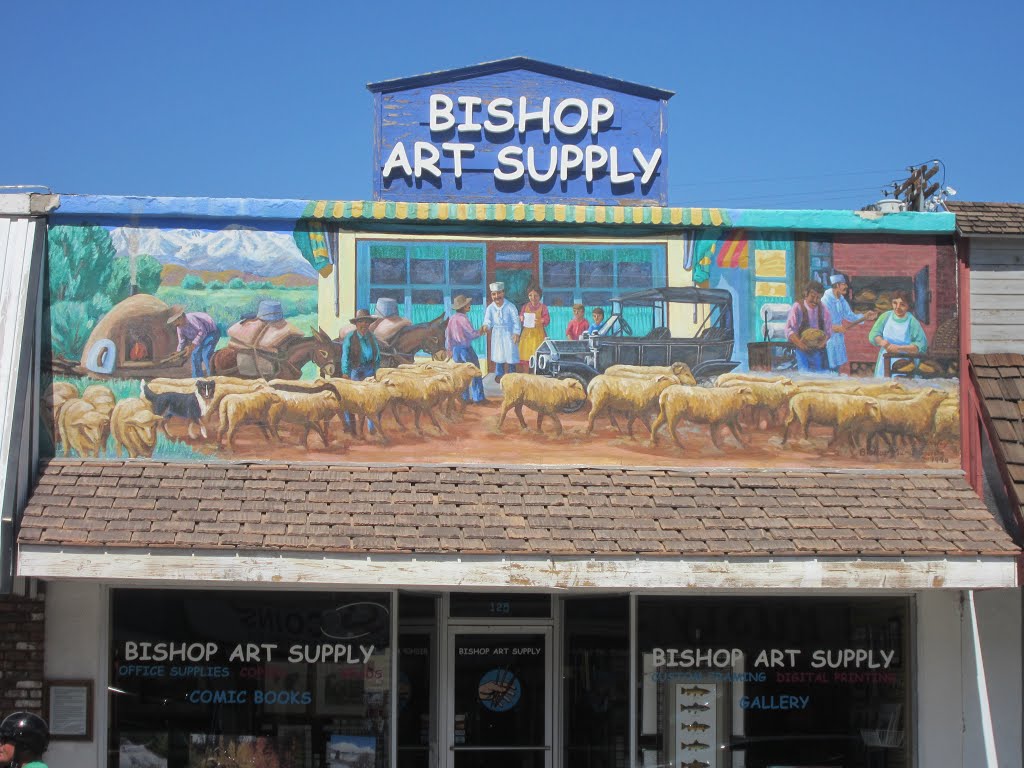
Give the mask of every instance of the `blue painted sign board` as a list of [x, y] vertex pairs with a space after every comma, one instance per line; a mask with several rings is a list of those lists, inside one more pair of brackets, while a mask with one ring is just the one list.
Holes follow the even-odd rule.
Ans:
[[470, 67], [369, 85], [375, 101], [374, 199], [384, 201], [501, 203], [532, 202], [621, 205], [667, 205], [666, 107], [670, 92], [519, 57]]

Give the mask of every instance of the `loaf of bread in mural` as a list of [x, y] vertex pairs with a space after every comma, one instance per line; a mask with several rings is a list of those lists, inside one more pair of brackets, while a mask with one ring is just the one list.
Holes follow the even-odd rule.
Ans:
[[587, 421], [586, 434], [593, 433], [595, 420], [602, 416], [607, 416], [613, 425], [622, 432], [615, 419], [616, 412], [627, 418], [626, 432], [632, 438], [632, 425], [639, 417], [649, 429], [651, 423], [644, 419], [644, 415], [654, 416], [658, 409], [658, 398], [667, 387], [680, 384], [676, 373], [661, 373], [640, 376], [630, 375], [599, 375], [593, 378], [587, 387], [587, 396], [591, 403], [591, 409]]
[[299, 444], [306, 447], [310, 431], [316, 432], [325, 447], [329, 447], [329, 422], [336, 416], [341, 417], [342, 412], [340, 399], [334, 390], [304, 393], [276, 390], [278, 401], [270, 405], [268, 412], [268, 426], [272, 434], [279, 436], [279, 422], [284, 421], [301, 426], [304, 430]]
[[151, 458], [156, 448], [158, 429], [162, 417], [153, 412], [148, 402], [140, 398], [124, 398], [116, 403], [110, 418], [110, 430], [115, 442], [115, 452], [119, 458], [122, 454], [122, 448], [129, 458]]
[[723, 425], [727, 425], [736, 440], [742, 445], [746, 445], [741, 435], [738, 420], [742, 411], [756, 403], [757, 399], [751, 387], [745, 386], [714, 388], [674, 385], [661, 392], [658, 402], [659, 410], [658, 415], [651, 428], [651, 443], [656, 446], [660, 427], [667, 426], [669, 433], [678, 447], [684, 447], [676, 430], [679, 421], [708, 425], [711, 438], [715, 446], [721, 448], [719, 431]]
[[525, 374], [504, 374], [500, 383], [503, 395], [503, 400], [497, 427], [499, 431], [509, 410], [514, 410], [522, 429], [528, 428], [522, 412], [523, 407], [527, 407], [537, 413], [536, 431], [541, 432], [544, 418], [550, 417], [554, 422], [560, 436], [564, 431], [558, 414], [566, 408], [576, 406], [587, 399], [587, 394], [580, 382], [573, 379], [556, 379]]
[[45, 389], [41, 399], [41, 415], [43, 424], [53, 443], [57, 443], [57, 422], [61, 408], [66, 401], [79, 396], [78, 388], [73, 384], [66, 382], [54, 382]]
[[382, 417], [384, 411], [390, 404], [395, 396], [396, 388], [392, 385], [370, 380], [356, 382], [346, 379], [332, 378], [327, 380], [327, 384], [336, 394], [340, 402], [341, 411], [351, 414], [356, 420], [354, 430], [357, 437], [365, 437], [365, 422], [369, 420], [374, 422], [375, 433], [382, 442], [387, 438], [383, 428]]
[[229, 394], [222, 398], [218, 407], [219, 429], [218, 444], [222, 446], [234, 447], [234, 437], [238, 429], [244, 424], [252, 424], [258, 427], [265, 438], [269, 439], [273, 436], [269, 427], [269, 414], [271, 406], [280, 401], [280, 395], [269, 388], [262, 388], [256, 391], [238, 394]]
[[678, 362], [668, 366], [650, 366], [616, 365], [610, 366], [604, 371], [605, 375], [626, 376], [649, 376], [663, 374], [675, 376], [678, 384], [687, 385], [696, 385], [696, 381], [688, 365]]
[[80, 457], [100, 457], [106, 450], [106, 436], [109, 432], [110, 417], [105, 413], [97, 409], [89, 402], [82, 398], [73, 398], [63, 402], [58, 419], [58, 434], [66, 456], [73, 450]]
[[814, 391], [797, 393], [790, 401], [788, 415], [784, 423], [782, 445], [787, 443], [792, 425], [796, 422], [802, 429], [804, 438], [808, 439], [811, 423], [833, 427], [833, 434], [828, 447], [836, 446], [842, 439], [852, 450], [856, 448], [856, 439], [861, 434], [870, 434], [877, 430], [881, 417], [878, 399], [861, 395]]

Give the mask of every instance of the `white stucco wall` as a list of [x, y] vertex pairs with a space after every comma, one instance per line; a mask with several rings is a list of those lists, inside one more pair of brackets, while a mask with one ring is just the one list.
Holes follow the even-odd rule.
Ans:
[[49, 582], [46, 587], [46, 647], [44, 667], [46, 679], [88, 679], [93, 681], [94, 693], [93, 741], [53, 741], [44, 758], [50, 768], [84, 768], [107, 765], [103, 751], [106, 729], [109, 629], [107, 589], [99, 585], [86, 582]]
[[[918, 664], [916, 674], [917, 766], [962, 766], [966, 768], [995, 768], [987, 759], [973, 635], [966, 594], [954, 591], [936, 591], [919, 594], [917, 598], [917, 644]], [[999, 768], [1020, 768], [1022, 764], [1022, 737], [1021, 589], [975, 592], [980, 650], [994, 745]]]

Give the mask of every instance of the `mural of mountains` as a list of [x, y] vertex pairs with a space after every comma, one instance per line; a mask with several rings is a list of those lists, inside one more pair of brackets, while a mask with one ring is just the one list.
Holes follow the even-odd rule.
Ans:
[[193, 270], [177, 264], [164, 264], [161, 273], [161, 285], [168, 286], [178, 286], [187, 275], [196, 275], [208, 284], [215, 281], [226, 283], [237, 276], [247, 283], [254, 282], [268, 282], [275, 286], [287, 288], [316, 287], [317, 281], [315, 277], [291, 273], [273, 276], [260, 275], [232, 270], [211, 271], [205, 270]]
[[271, 232], [247, 229], [234, 225], [217, 230], [185, 229], [166, 229], [127, 227], [113, 228], [110, 233], [113, 245], [119, 258], [135, 254], [149, 254], [162, 263], [179, 265], [191, 272], [231, 272], [266, 278], [287, 275], [299, 275], [315, 279], [316, 273], [312, 266], [303, 258], [290, 233]]

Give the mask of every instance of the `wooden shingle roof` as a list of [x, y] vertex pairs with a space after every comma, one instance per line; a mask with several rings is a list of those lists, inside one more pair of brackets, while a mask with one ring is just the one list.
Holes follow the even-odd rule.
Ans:
[[961, 235], [991, 235], [1024, 236], [1024, 203], [1010, 203], [947, 201], [945, 205], [947, 209], [955, 214], [957, 229]]
[[22, 520], [19, 537], [22, 546], [115, 549], [328, 552], [342, 553], [690, 556], [943, 556], [1018, 555], [1021, 551], [959, 473], [647, 470], [568, 468], [392, 467], [243, 464], [191, 465], [154, 462], [86, 462], [55, 459], [44, 465]]
[[973, 377], [977, 387], [988, 424], [994, 452], [1007, 480], [1008, 491], [1014, 495], [1018, 513], [1024, 520], [1024, 355], [1011, 353], [969, 355]]

